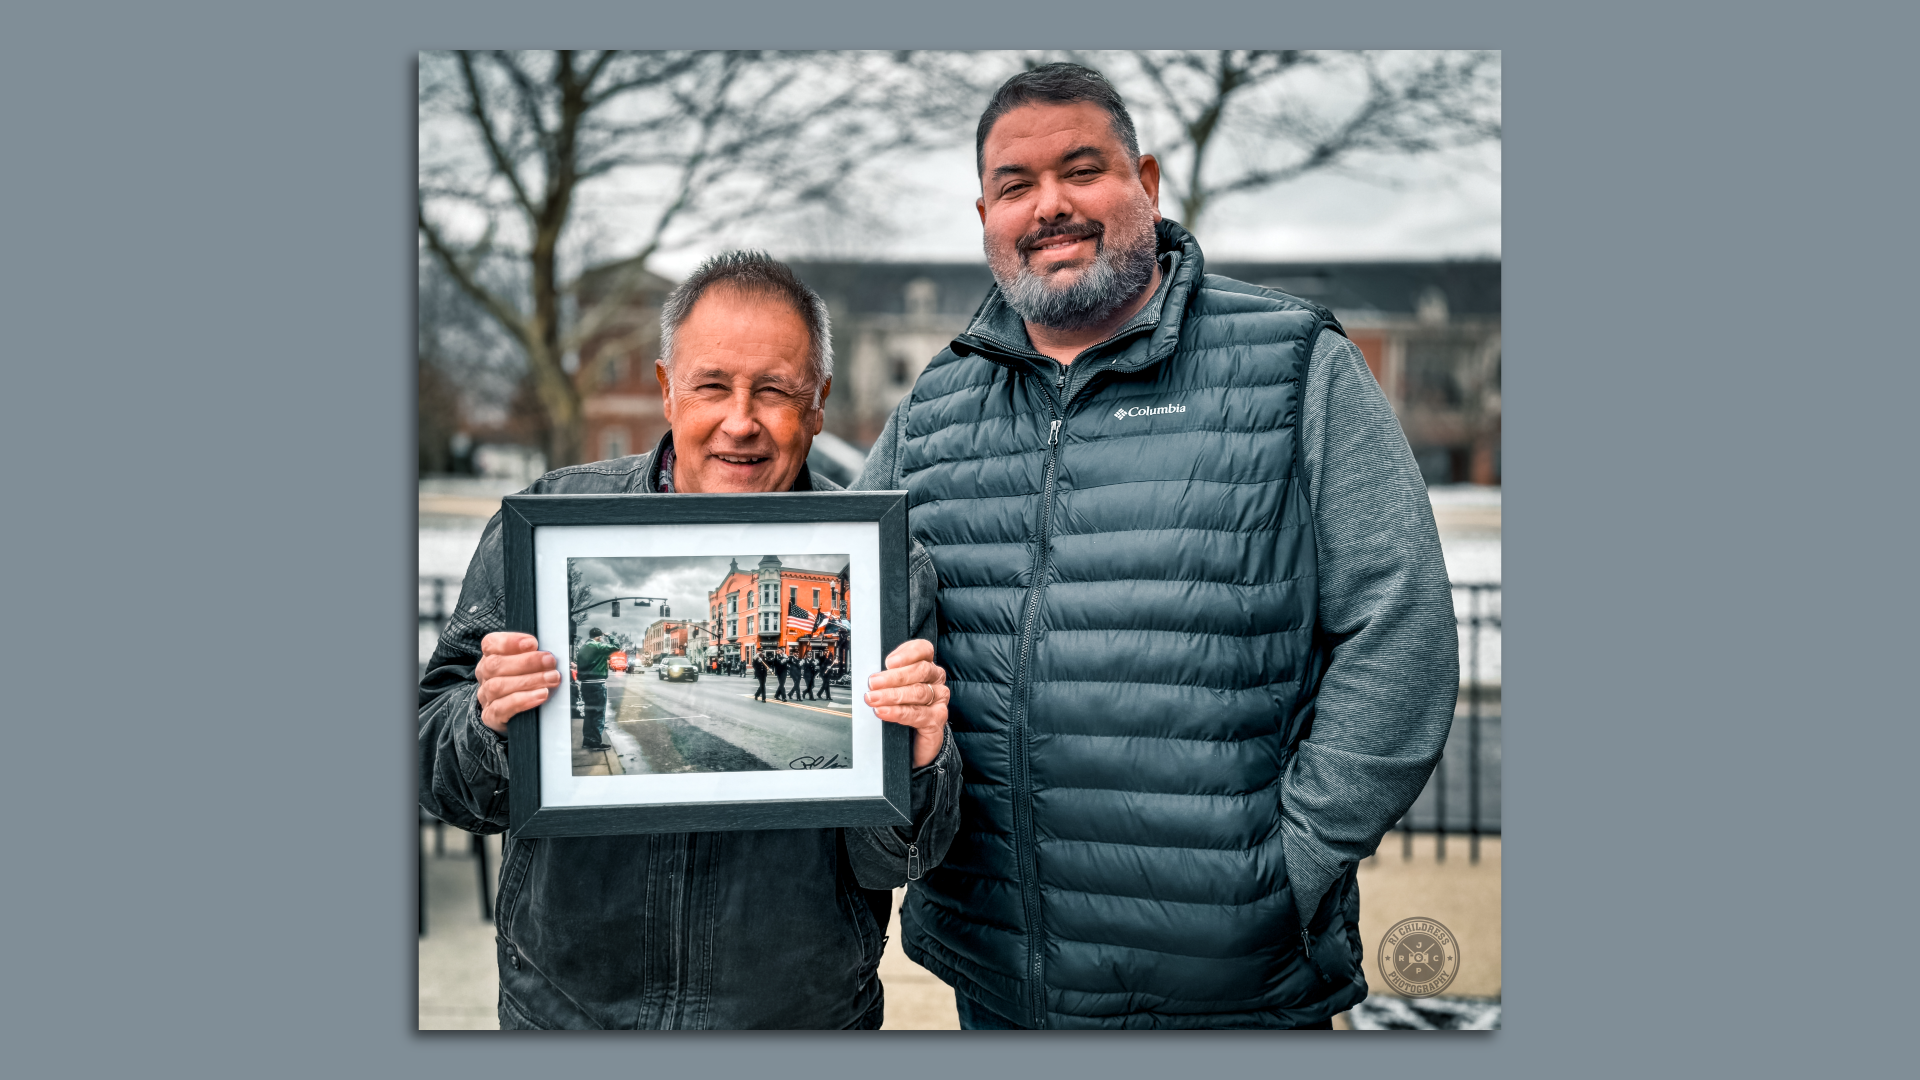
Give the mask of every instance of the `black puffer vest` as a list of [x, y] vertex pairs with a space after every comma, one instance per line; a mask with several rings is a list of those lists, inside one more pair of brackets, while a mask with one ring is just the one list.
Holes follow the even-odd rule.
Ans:
[[1365, 996], [1348, 880], [1303, 931], [1287, 881], [1279, 800], [1283, 770], [1308, 725], [1326, 650], [1316, 639], [1315, 541], [1307, 494], [1299, 481], [1298, 416], [1308, 357], [1319, 332], [1340, 327], [1324, 307], [1203, 272], [1202, 253], [1186, 230], [1166, 221], [1159, 228], [1164, 285], [1116, 336], [1063, 366], [1031, 350], [1020, 320], [993, 291], [964, 333], [924, 371], [905, 410], [901, 449], [913, 535], [931, 551], [940, 582], [941, 655], [950, 672], [952, 719], [966, 769], [961, 831], [942, 866], [912, 888], [903, 916], [908, 954], [971, 998], [1027, 1027], [1289, 1027], [1326, 1018]]

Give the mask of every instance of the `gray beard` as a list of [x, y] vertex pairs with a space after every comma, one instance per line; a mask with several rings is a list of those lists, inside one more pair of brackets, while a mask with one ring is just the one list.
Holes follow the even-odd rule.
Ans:
[[1109, 244], [1110, 233], [1099, 238], [1093, 263], [1071, 284], [1056, 289], [1047, 279], [1034, 273], [1016, 251], [1011, 268], [989, 255], [989, 265], [1007, 303], [1029, 323], [1055, 330], [1076, 331], [1099, 325], [1135, 298], [1151, 280], [1158, 252], [1155, 234], [1149, 223], [1132, 244]]

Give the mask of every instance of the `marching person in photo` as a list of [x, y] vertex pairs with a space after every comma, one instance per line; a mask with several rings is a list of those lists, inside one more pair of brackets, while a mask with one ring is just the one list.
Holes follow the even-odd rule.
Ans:
[[[884, 1005], [877, 970], [890, 919], [891, 891], [939, 862], [957, 830], [961, 767], [947, 724], [948, 687], [935, 655], [934, 574], [924, 549], [907, 551], [910, 638], [884, 658], [884, 670], [867, 675], [865, 700], [879, 720], [911, 729], [910, 818], [903, 826], [507, 839], [495, 908], [501, 1028], [879, 1028]], [[526, 490], [538, 494], [800, 492], [836, 489], [805, 466], [833, 375], [827, 308], [785, 265], [753, 252], [711, 258], [683, 282], [663, 303], [658, 377], [670, 430], [650, 453], [557, 469]], [[438, 819], [475, 833], [502, 833], [509, 823], [508, 720], [540, 706], [561, 684], [556, 658], [531, 635], [504, 631], [505, 579], [501, 516], [496, 513], [482, 536], [451, 618], [420, 682], [418, 739], [420, 805]], [[743, 706], [769, 714], [788, 710], [745, 701]]]
[[766, 682], [768, 674], [768, 666], [764, 658], [756, 653], [752, 663], [753, 675], [757, 682], [757, 686], [754, 697], [763, 703], [767, 700], [766, 695]]
[[781, 701], [787, 701], [785, 689], [788, 667], [788, 659], [784, 651], [776, 650], [771, 657], [770, 662], [774, 671], [776, 686], [775, 699]]
[[814, 685], [817, 673], [817, 661], [810, 650], [804, 656], [801, 662], [800, 671], [805, 683], [804, 700], [815, 700]]
[[604, 726], [607, 702], [607, 682], [609, 671], [609, 659], [618, 647], [603, 639], [603, 631], [597, 626], [589, 629], [588, 640], [580, 645], [573, 659], [581, 692], [585, 716], [582, 732], [582, 748], [591, 751], [610, 749], [605, 739]]
[[1418, 796], [1446, 741], [1460, 681], [1451, 591], [1422, 477], [1388, 400], [1329, 309], [1284, 293], [1207, 273], [1199, 241], [1159, 211], [1160, 163], [1141, 151], [1125, 104], [1102, 74], [1075, 64], [1047, 64], [1011, 77], [994, 95], [976, 127], [977, 211], [994, 285], [964, 331], [930, 362], [888, 420], [855, 489], [909, 491], [909, 534], [930, 553], [937, 572], [951, 724], [966, 764], [962, 831], [940, 866], [910, 885], [901, 927], [906, 954], [954, 987], [963, 1027], [1321, 1028], [1365, 997], [1355, 869]]

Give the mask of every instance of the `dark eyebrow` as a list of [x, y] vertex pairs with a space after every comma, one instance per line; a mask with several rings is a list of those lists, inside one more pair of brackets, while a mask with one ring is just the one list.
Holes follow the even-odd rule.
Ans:
[[[1083, 145], [1066, 152], [1060, 159], [1063, 164], [1081, 159], [1091, 158], [1098, 162], [1104, 162], [1105, 158], [1104, 152], [1098, 147], [1091, 145]], [[1007, 175], [1031, 172], [1026, 166], [1009, 164], [996, 167], [990, 174], [992, 179], [996, 181]]]

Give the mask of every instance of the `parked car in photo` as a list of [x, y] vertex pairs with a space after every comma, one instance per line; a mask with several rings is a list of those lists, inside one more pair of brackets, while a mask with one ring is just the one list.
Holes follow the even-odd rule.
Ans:
[[659, 678], [664, 681], [698, 681], [699, 671], [696, 665], [685, 656], [675, 656], [664, 659], [659, 668]]

